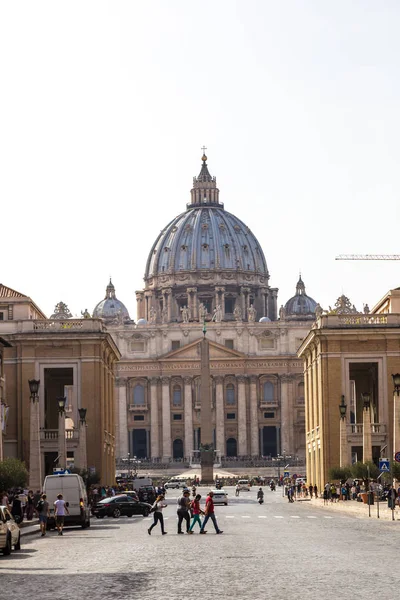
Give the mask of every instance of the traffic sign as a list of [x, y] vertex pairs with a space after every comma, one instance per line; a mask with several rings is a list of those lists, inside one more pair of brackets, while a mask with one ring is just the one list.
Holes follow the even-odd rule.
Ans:
[[400, 462], [400, 452], [396, 452], [394, 457], [396, 462]]
[[390, 470], [390, 463], [389, 459], [384, 458], [379, 460], [379, 470], [382, 472], [389, 472]]
[[284, 478], [289, 478], [290, 476], [290, 475], [289, 471], [284, 471]]

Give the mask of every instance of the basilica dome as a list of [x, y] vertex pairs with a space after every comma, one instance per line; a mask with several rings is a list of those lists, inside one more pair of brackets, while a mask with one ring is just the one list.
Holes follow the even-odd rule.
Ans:
[[138, 318], [144, 318], [150, 323], [188, 322], [206, 320], [221, 320], [252, 321], [265, 315], [272, 320], [276, 319], [276, 301], [278, 289], [269, 287], [269, 273], [263, 251], [256, 237], [245, 223], [228, 211], [220, 201], [215, 177], [210, 175], [207, 164], [207, 156], [203, 153], [201, 170], [198, 176], [193, 178], [193, 186], [191, 190], [191, 202], [186, 205], [186, 210], [171, 220], [158, 236], [151, 248], [145, 268], [145, 290], [136, 292], [138, 307]]
[[178, 273], [183, 271], [238, 270], [268, 276], [267, 264], [261, 247], [253, 233], [239, 218], [224, 210], [224, 205], [219, 202], [215, 179], [210, 175], [203, 155], [203, 165], [199, 177], [195, 179], [195, 184], [215, 184], [202, 190], [202, 195], [195, 193], [201, 190], [195, 187], [192, 191], [192, 203], [187, 206], [187, 210], [176, 217], [163, 229], [153, 245], [146, 266], [145, 278], [170, 273]]
[[116, 320], [122, 323], [131, 320], [127, 309], [123, 303], [116, 298], [115, 289], [110, 277], [109, 283], [106, 289], [106, 297], [95, 306], [93, 313], [93, 318], [101, 318], [107, 321], [111, 321]]
[[315, 311], [318, 303], [312, 298], [306, 294], [305, 285], [300, 276], [296, 286], [296, 294], [288, 300], [284, 307], [281, 308], [280, 315], [282, 319], [289, 320], [296, 320], [315, 319]]

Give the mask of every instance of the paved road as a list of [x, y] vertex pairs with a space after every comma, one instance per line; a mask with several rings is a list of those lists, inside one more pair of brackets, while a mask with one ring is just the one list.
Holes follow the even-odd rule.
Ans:
[[21, 552], [0, 558], [0, 587], [2, 596], [16, 600], [39, 596], [43, 600], [73, 600], [84, 597], [114, 597], [120, 600], [135, 598], [172, 600], [189, 597], [205, 599], [254, 599], [269, 598], [289, 600], [305, 597], [316, 599], [324, 597], [339, 597], [346, 592], [346, 598], [378, 599], [385, 600], [393, 597], [399, 585], [398, 556], [399, 522], [358, 519], [328, 510], [313, 508], [310, 502], [290, 504], [277, 492], [265, 491], [266, 503], [260, 507], [256, 501], [256, 489], [235, 498], [233, 490], [229, 488], [230, 505], [215, 508], [223, 535], [215, 536], [211, 522], [206, 536], [176, 535], [176, 491], [170, 491], [167, 500], [170, 505], [165, 511], [167, 536], [162, 536], [158, 527], [150, 537], [146, 532], [152, 519], [132, 518], [93, 520], [89, 531], [76, 528], [67, 529], [63, 538], [51, 533], [43, 539], [35, 536], [24, 538]]

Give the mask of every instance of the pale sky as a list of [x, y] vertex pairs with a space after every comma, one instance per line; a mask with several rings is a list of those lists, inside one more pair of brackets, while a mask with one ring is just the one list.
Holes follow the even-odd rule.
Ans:
[[399, 3], [388, 1], [237, 0], [58, 1], [3, 1], [0, 5], [0, 65], [1, 255], [0, 282], [30, 296], [49, 317], [57, 301], [65, 301], [74, 315], [102, 300], [110, 274], [119, 297], [136, 319], [135, 290], [142, 288], [146, 258], [159, 231], [189, 203], [192, 177], [200, 171], [201, 146], [206, 145], [210, 172], [215, 175], [224, 207], [249, 225], [263, 247], [271, 277], [269, 285], [279, 288], [278, 306], [293, 296], [300, 269], [308, 293], [326, 309], [344, 292], [360, 310], [365, 301], [371, 306], [390, 289], [400, 285], [399, 262], [336, 262], [335, 255], [343, 253], [400, 253], [399, 224], [400, 102], [399, 69], [400, 64]]

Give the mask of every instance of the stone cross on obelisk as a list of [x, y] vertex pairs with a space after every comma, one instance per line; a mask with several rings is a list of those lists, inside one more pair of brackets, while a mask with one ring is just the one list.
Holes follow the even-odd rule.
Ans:
[[201, 348], [201, 385], [200, 389], [201, 403], [201, 442], [200, 451], [201, 473], [201, 481], [205, 484], [211, 484], [213, 481], [213, 465], [214, 459], [213, 432], [211, 416], [211, 385], [209, 355], [209, 343], [205, 336], [206, 332], [205, 322], [203, 331], [204, 337], [200, 344]]

